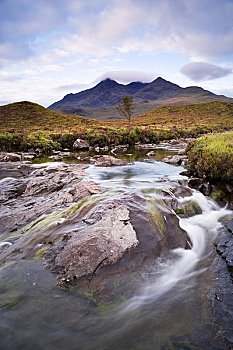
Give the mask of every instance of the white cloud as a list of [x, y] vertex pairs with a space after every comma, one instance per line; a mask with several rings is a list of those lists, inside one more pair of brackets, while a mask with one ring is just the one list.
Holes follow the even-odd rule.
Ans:
[[131, 71], [109, 71], [99, 76], [95, 81], [96, 82], [98, 82], [107, 78], [109, 78], [117, 81], [123, 83], [127, 83], [135, 81], [146, 82], [150, 82], [156, 78], [155, 73], [151, 72]]

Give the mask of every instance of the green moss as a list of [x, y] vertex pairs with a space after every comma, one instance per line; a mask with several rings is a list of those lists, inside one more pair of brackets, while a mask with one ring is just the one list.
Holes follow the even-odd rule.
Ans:
[[212, 191], [210, 195], [211, 198], [216, 201], [220, 200], [224, 200], [226, 196], [224, 192], [222, 190], [218, 190], [216, 189]]
[[180, 216], [181, 217], [188, 217], [201, 213], [201, 210], [199, 206], [198, 202], [194, 201], [190, 201], [181, 207], [175, 209], [176, 214]]
[[162, 199], [158, 199], [150, 198], [151, 199], [147, 199], [147, 210], [150, 216], [152, 223], [157, 226], [161, 234], [164, 234], [166, 229], [165, 222], [164, 218], [162, 214], [159, 210], [157, 206], [162, 207], [166, 206]]
[[37, 251], [34, 257], [35, 260], [42, 260], [45, 254], [48, 250], [48, 247], [43, 247]]

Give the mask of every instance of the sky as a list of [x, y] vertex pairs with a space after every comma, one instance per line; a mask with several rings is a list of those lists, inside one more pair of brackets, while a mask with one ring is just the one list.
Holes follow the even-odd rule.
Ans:
[[30, 101], [38, 103], [46, 107], [69, 93], [74, 93], [92, 87], [105, 78], [111, 78], [124, 84], [134, 81], [151, 82], [159, 76], [183, 87], [197, 85], [216, 93], [233, 97], [233, 0], [38, 0], [0, 0], [0, 105], [18, 101]]

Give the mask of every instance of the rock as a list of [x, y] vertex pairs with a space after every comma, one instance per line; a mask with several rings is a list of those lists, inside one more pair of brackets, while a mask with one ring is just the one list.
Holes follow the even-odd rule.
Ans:
[[184, 149], [180, 149], [178, 153], [178, 155], [185, 155], [186, 153], [186, 148], [182, 148]]
[[130, 145], [117, 145], [119, 146], [115, 146], [111, 151], [112, 154], [121, 154], [127, 152], [127, 150], [129, 146]]
[[34, 170], [31, 166], [24, 163], [18, 162], [12, 162], [14, 163], [9, 162], [7, 163], [4, 162], [0, 163], [0, 180], [6, 178], [10, 177], [11, 178], [17, 178], [26, 177]]
[[231, 219], [228, 223], [227, 227], [228, 231], [231, 231], [229, 232], [233, 233], [233, 219]]
[[[57, 248], [53, 262], [55, 271], [59, 266], [63, 267], [60, 273], [61, 281], [62, 283], [64, 277], [68, 282], [78, 278], [96, 273], [99, 268], [105, 265], [116, 263], [123, 255], [126, 251], [136, 246], [138, 242], [136, 234], [129, 220], [129, 211], [126, 206], [116, 203], [111, 203], [106, 211], [100, 215], [93, 213], [93, 217], [95, 219], [92, 224], [80, 229], [76, 234], [74, 233], [67, 241], [66, 237]], [[46, 258], [50, 257], [49, 253]], [[88, 218], [84, 220], [87, 222]]]
[[107, 167], [112, 166], [122, 166], [127, 164], [127, 162], [112, 156], [106, 155], [103, 155], [99, 156], [95, 156], [91, 158], [90, 157], [90, 162], [95, 164], [97, 166]]
[[150, 157], [155, 155], [155, 152], [153, 151], [151, 151], [146, 154], [149, 158]]
[[82, 180], [84, 176], [85, 165], [75, 164], [61, 164], [59, 165], [52, 165], [37, 169], [33, 166], [30, 167], [31, 173], [25, 181], [12, 180], [7, 180], [2, 193], [2, 200], [7, 201], [5, 205], [0, 206], [0, 220], [1, 234], [6, 234], [12, 231], [19, 229], [45, 213], [50, 213], [58, 208], [66, 206], [85, 197], [98, 192], [100, 188], [92, 182]]
[[222, 349], [232, 349], [233, 347], [232, 331], [233, 313], [232, 314], [233, 306], [232, 279], [231, 272], [232, 267], [226, 268], [226, 263], [221, 257], [217, 255], [212, 263], [208, 269], [214, 277], [214, 284], [210, 290], [207, 296], [211, 304], [211, 322], [214, 327], [221, 338], [225, 345]]
[[204, 194], [206, 196], [210, 196], [212, 190], [211, 186], [209, 182], [204, 182], [206, 183], [202, 183], [199, 187], [198, 190]]
[[163, 159], [164, 162], [169, 164], [180, 165], [183, 163], [187, 160], [187, 157], [182, 155], [183, 156], [179, 155], [175, 155], [173, 156], [169, 156]]
[[188, 182], [188, 186], [190, 186], [190, 187], [195, 189], [199, 189], [199, 188], [202, 184], [203, 180], [202, 182], [202, 179], [194, 177], [193, 177], [189, 179]]
[[0, 152], [0, 162], [14, 162], [21, 161], [21, 155], [16, 153]]
[[139, 150], [150, 149], [155, 149], [156, 147], [156, 145], [154, 144], [146, 144], [136, 143], [135, 145], [135, 149]]
[[89, 143], [86, 140], [78, 139], [74, 142], [73, 147], [73, 149], [78, 150], [82, 150], [87, 149], [87, 151], [90, 147]]
[[0, 181], [0, 202], [3, 202], [16, 197], [23, 194], [26, 188], [27, 184], [27, 180], [23, 179], [17, 179], [8, 177], [1, 180]]
[[28, 160], [29, 160], [29, 161], [34, 159], [37, 155], [36, 153], [32, 152], [29, 153], [29, 152], [25, 153], [21, 153], [21, 156], [23, 161]]
[[[58, 274], [61, 285], [71, 289], [77, 289], [86, 293], [87, 290], [94, 295], [96, 300], [103, 301], [116, 297], [117, 293], [115, 282], [116, 278], [121, 291], [127, 286], [127, 293], [133, 282], [132, 274], [142, 270], [145, 263], [150, 261], [154, 263], [155, 258], [169, 252], [172, 248], [186, 247], [188, 239], [186, 233], [180, 228], [178, 219], [167, 207], [162, 211], [160, 202], [160, 209], [153, 206], [147, 211], [147, 204], [143, 198], [133, 194], [123, 200], [102, 200], [84, 216], [82, 216], [82, 223], [78, 224], [74, 216], [72, 220], [76, 229], [72, 231], [70, 218], [69, 223], [69, 233], [63, 237], [63, 240], [51, 246], [45, 257], [47, 268]], [[64, 221], [62, 231], [67, 232]]]

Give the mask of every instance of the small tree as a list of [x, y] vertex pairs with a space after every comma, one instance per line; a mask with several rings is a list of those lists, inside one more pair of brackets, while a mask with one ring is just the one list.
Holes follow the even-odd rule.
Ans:
[[128, 119], [128, 127], [130, 130], [131, 126], [131, 119], [133, 112], [133, 98], [129, 96], [124, 96], [126, 97], [123, 97], [117, 109], [120, 114]]

